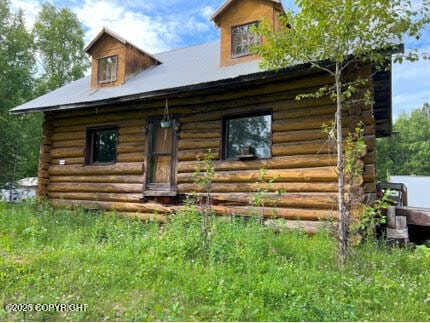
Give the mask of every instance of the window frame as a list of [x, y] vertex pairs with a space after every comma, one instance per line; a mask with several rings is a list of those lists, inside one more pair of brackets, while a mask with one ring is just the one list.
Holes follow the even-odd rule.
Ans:
[[272, 153], [273, 139], [273, 114], [272, 110], [258, 110], [258, 111], [246, 113], [227, 115], [222, 118], [222, 135], [221, 156], [221, 160], [230, 161], [241, 159], [237, 157], [231, 158], [227, 158], [226, 154], [227, 154], [228, 140], [228, 136], [227, 121], [235, 119], [246, 118], [262, 116], [270, 116], [271, 121], [270, 132], [269, 144], [270, 152], [270, 157], [261, 157], [255, 156], [256, 159], [265, 160], [272, 159], [273, 155]]
[[156, 124], [160, 124], [162, 118], [159, 117], [147, 119], [145, 146], [145, 169], [143, 191], [143, 196], [177, 196], [177, 152], [178, 148], [177, 143], [178, 142], [177, 137], [179, 121], [176, 116], [170, 116], [171, 123], [170, 127], [172, 130], [172, 143], [170, 155], [171, 159], [170, 182], [165, 184], [150, 183], [149, 181], [152, 158], [150, 158], [154, 155], [152, 144], [153, 146], [154, 126]]
[[[85, 160], [85, 165], [90, 166], [99, 166], [112, 165], [117, 163], [118, 154], [119, 132], [118, 126], [114, 125], [107, 125], [103, 126], [88, 127], [86, 130], [86, 137]], [[94, 153], [95, 145], [95, 134], [100, 131], [106, 131], [111, 129], [115, 134], [115, 148], [114, 159], [113, 161], [105, 162], [94, 161], [95, 151]]]
[[257, 21], [255, 21], [238, 25], [232, 26], [230, 30], [231, 40], [231, 57], [233, 58], [237, 58], [252, 55], [253, 53], [249, 51], [249, 47], [253, 45], [258, 45], [262, 43], [262, 37], [257, 35], [254, 36], [257, 38], [257, 43], [247, 44], [246, 48], [246, 52], [240, 53], [235, 53], [235, 49], [234, 42], [235, 39], [234, 34], [234, 30], [241, 27], [249, 26], [248, 29], [253, 25], [259, 26], [257, 25], [261, 22]]
[[[98, 68], [97, 73], [97, 80], [98, 84], [111, 83], [116, 81], [118, 77], [118, 55], [109, 55], [111, 56], [107, 56], [99, 58], [98, 57], [97, 64]], [[102, 61], [110, 58], [115, 58], [115, 63], [114, 72], [115, 70], [114, 78], [107, 79], [103, 80], [101, 78], [102, 73], [101, 64]], [[111, 73], [112, 75], [112, 70]]]

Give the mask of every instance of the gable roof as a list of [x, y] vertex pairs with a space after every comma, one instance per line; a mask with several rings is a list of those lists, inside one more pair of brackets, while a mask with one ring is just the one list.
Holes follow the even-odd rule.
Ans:
[[155, 65], [141, 72], [120, 86], [110, 87], [90, 90], [90, 76], [77, 80], [33, 100], [14, 108], [10, 112], [14, 114], [30, 112], [61, 110], [103, 105], [109, 102], [122, 102], [174, 93], [192, 88], [204, 88], [209, 87], [220, 81], [231, 81], [252, 75], [256, 78], [264, 70], [260, 68], [258, 60], [226, 67], [220, 67], [219, 60], [220, 60], [219, 41], [214, 41], [205, 44], [169, 51], [154, 55], [155, 59], [164, 63]]
[[[214, 12], [210, 18], [213, 21], [215, 21], [218, 16], [224, 12], [234, 1], [238, 1], [236, 0], [227, 0], [215, 13]], [[282, 6], [282, 4], [280, 0], [267, 0], [277, 4], [278, 4]]]
[[157, 60], [154, 56], [143, 50], [137, 46], [128, 41], [116, 33], [104, 26], [100, 32], [97, 35], [84, 49], [84, 51], [90, 55], [91, 51], [98, 42], [103, 36], [108, 35], [124, 45], [126, 45], [130, 46], [134, 48], [143, 54], [148, 56], [152, 58], [159, 64], [161, 64], [161, 62]]

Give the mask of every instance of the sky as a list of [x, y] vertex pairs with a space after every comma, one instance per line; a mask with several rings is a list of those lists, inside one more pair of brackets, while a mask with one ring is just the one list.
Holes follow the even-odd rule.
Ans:
[[[68, 7], [75, 13], [82, 24], [85, 32], [85, 43], [88, 44], [101, 30], [104, 26], [108, 28], [142, 49], [153, 54], [168, 50], [195, 45], [218, 39], [219, 31], [210, 19], [211, 15], [223, 4], [225, 0], [148, 0], [144, 1], [134, 0], [47, 0], [59, 8]], [[392, 72], [393, 121], [403, 112], [407, 113], [414, 108], [419, 108], [426, 102], [430, 102], [430, 60], [412, 63], [394, 64]], [[27, 27], [31, 28], [43, 2], [42, 0], [10, 0], [12, 11], [23, 9]], [[419, 41], [411, 40], [405, 40], [405, 47], [417, 47], [424, 51], [430, 53], [430, 28], [428, 28]], [[281, 0], [284, 8], [294, 8], [293, 0]]]

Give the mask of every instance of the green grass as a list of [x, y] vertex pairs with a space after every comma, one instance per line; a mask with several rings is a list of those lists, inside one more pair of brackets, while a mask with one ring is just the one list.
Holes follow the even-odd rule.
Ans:
[[56, 210], [41, 206], [0, 204], [0, 305], [14, 303], [51, 304], [67, 303], [89, 304], [85, 312], [7, 312], [0, 308], [0, 321], [32, 320], [45, 321], [115, 321], [379, 321], [430, 321], [430, 249], [420, 248], [416, 250], [388, 249], [369, 244], [354, 249], [352, 259], [345, 268], [339, 269], [336, 264], [336, 240], [323, 232], [311, 238], [297, 231], [276, 233], [251, 221], [246, 224], [239, 220], [215, 221], [211, 235], [211, 242], [208, 248], [202, 248], [200, 216], [195, 211], [176, 216], [172, 222], [161, 227], [154, 223], [145, 223], [108, 214], [85, 213], [84, 211]]

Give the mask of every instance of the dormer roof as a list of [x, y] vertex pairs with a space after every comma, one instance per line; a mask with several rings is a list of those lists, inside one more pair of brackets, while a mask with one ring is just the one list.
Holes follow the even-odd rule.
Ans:
[[[213, 21], [218, 25], [218, 19], [221, 14], [228, 8], [229, 8], [231, 4], [237, 1], [241, 1], [239, 0], [227, 0], [215, 13], [214, 12], [210, 18]], [[268, 1], [277, 4], [282, 7], [282, 4], [280, 0], [266, 0]]]
[[99, 41], [105, 36], [108, 35], [116, 40], [126, 46], [129, 46], [135, 49], [145, 55], [151, 58], [157, 62], [157, 64], [163, 63], [158, 60], [152, 55], [130, 42], [111, 30], [104, 26], [100, 32], [97, 35], [84, 49], [85, 52], [91, 56], [93, 50], [96, 46]]

